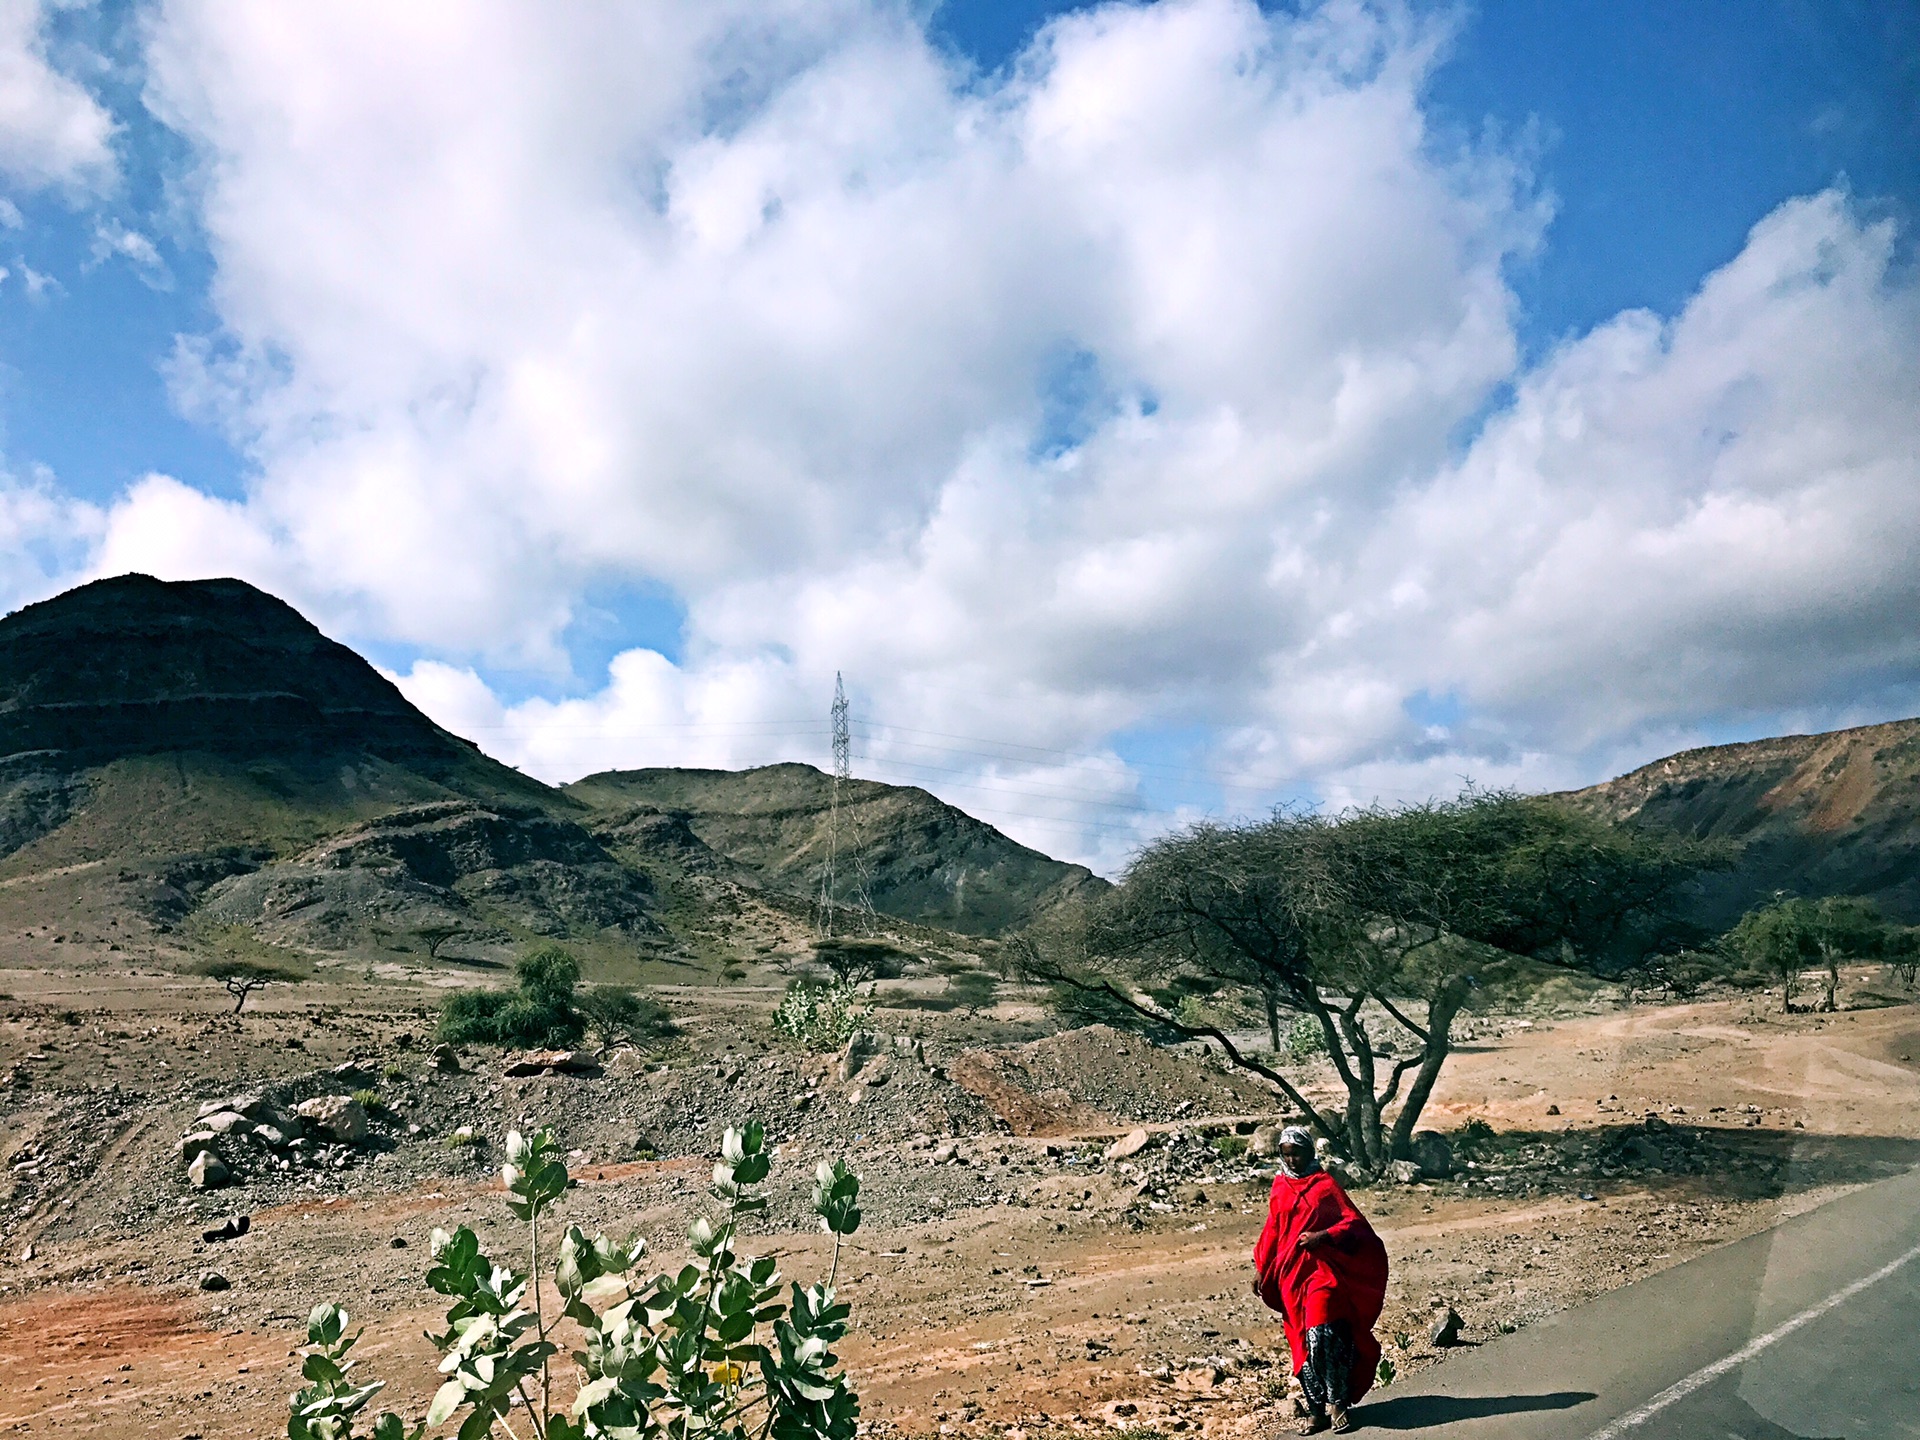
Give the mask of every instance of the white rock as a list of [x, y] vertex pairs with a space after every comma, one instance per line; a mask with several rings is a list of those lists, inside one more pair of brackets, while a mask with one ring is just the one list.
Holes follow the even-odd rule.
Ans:
[[223, 1187], [231, 1179], [231, 1173], [225, 1163], [214, 1152], [206, 1151], [198, 1154], [187, 1168], [188, 1182], [196, 1189], [210, 1189]]
[[349, 1095], [320, 1096], [303, 1102], [297, 1107], [297, 1114], [322, 1136], [346, 1144], [361, 1144], [368, 1136], [368, 1119], [365, 1109]]

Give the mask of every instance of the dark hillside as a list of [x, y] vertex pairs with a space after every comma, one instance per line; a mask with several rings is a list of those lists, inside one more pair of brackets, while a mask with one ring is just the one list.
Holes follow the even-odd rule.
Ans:
[[[877, 912], [972, 934], [994, 934], [1023, 922], [1084, 887], [1105, 884], [1085, 868], [1051, 859], [919, 789], [853, 779], [842, 793], [839, 872], [850, 885], [862, 870]], [[664, 769], [604, 772], [566, 786], [566, 793], [607, 817], [596, 831], [633, 826], [637, 816], [677, 816], [704, 846], [772, 888], [803, 897], [816, 893], [828, 849], [831, 778], [810, 765], [787, 763], [739, 771]]]
[[434, 773], [499, 771], [487, 780], [517, 790], [531, 785], [433, 724], [358, 654], [327, 638], [289, 605], [243, 582], [229, 579], [171, 583], [133, 574], [93, 582], [0, 619], [0, 757], [53, 753], [72, 763], [98, 764], [127, 756], [192, 751], [238, 759], [331, 760], [343, 751], [403, 762]]
[[1874, 898], [1888, 914], [1908, 923], [1920, 923], [1920, 720], [1905, 720], [1816, 735], [1790, 736], [1682, 752], [1601, 784], [1565, 795], [1565, 800], [1609, 819], [1651, 824], [1695, 836], [1739, 840], [1745, 849], [1738, 870], [1710, 882], [1701, 920], [1723, 925], [1777, 889], [1803, 894], [1852, 894]]

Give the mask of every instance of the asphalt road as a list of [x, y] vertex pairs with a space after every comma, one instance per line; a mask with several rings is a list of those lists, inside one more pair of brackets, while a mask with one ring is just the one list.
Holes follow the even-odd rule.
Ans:
[[1354, 1413], [1368, 1431], [1414, 1433], [1437, 1440], [1856, 1440], [1920, 1440], [1920, 1170], [1848, 1194], [1814, 1211], [1479, 1347], [1374, 1396]]

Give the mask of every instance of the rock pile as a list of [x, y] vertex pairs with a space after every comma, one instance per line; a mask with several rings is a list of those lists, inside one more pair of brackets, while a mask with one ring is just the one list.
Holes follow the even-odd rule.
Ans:
[[348, 1095], [319, 1095], [288, 1108], [280, 1097], [266, 1091], [217, 1098], [200, 1105], [195, 1121], [176, 1146], [188, 1185], [206, 1191], [238, 1182], [249, 1172], [265, 1166], [287, 1171], [298, 1165], [345, 1168], [353, 1149], [364, 1145], [369, 1137], [369, 1118], [363, 1104]]

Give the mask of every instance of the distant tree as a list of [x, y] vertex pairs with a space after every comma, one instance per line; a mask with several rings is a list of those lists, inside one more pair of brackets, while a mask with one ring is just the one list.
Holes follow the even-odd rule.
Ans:
[[455, 923], [433, 923], [413, 927], [412, 933], [425, 943], [431, 960], [437, 960], [441, 946], [468, 933], [468, 926]]
[[439, 1037], [452, 1043], [495, 1043], [507, 1046], [571, 1046], [579, 1041], [588, 1023], [573, 1001], [580, 976], [578, 961], [564, 948], [548, 944], [525, 955], [515, 964], [516, 988], [510, 991], [466, 990], [455, 992], [445, 1000], [438, 1028]]
[[[1638, 957], [1665, 931], [1700, 870], [1726, 862], [1721, 851], [1673, 836], [1614, 826], [1546, 800], [1471, 792], [1455, 801], [1329, 816], [1285, 811], [1261, 823], [1200, 825], [1147, 846], [1111, 892], [1053, 913], [1016, 940], [1024, 973], [1162, 1029], [1217, 1043], [1232, 1064], [1267, 1078], [1359, 1167], [1372, 1172], [1410, 1154], [1412, 1134], [1449, 1052], [1451, 1023], [1476, 995], [1523, 992], [1555, 967], [1610, 971]], [[1278, 1041], [1280, 1011], [1309, 1019], [1348, 1095], [1343, 1115], [1324, 1113], [1278, 1068], [1244, 1052], [1224, 1027], [1182, 1003], [1191, 997], [1217, 997], [1214, 1008], [1256, 1005], [1269, 1012], [1269, 1037]], [[1383, 1023], [1411, 1040], [1411, 1054], [1389, 1056], [1376, 1038]]]
[[1902, 927], [1890, 945], [1887, 960], [1894, 978], [1905, 987], [1913, 988], [1916, 982], [1916, 972], [1920, 972], [1920, 927]]
[[818, 940], [813, 949], [814, 958], [831, 972], [839, 983], [846, 986], [855, 986], [875, 980], [897, 978], [912, 955], [885, 941], [867, 938], [834, 938]]
[[998, 995], [999, 981], [993, 974], [975, 969], [969, 969], [950, 974], [946, 980], [944, 995], [957, 1008], [963, 1010], [970, 1017], [995, 1004]]
[[1745, 914], [1724, 939], [1725, 947], [1742, 960], [1781, 982], [1783, 1012], [1791, 1013], [1797, 984], [1807, 969], [1823, 971], [1824, 995], [1817, 1008], [1826, 1012], [1836, 1010], [1839, 966], [1849, 961], [1885, 959], [1902, 954], [1908, 944], [1904, 929], [1885, 919], [1871, 900], [1859, 897], [1833, 896], [1820, 898], [1780, 897]]
[[614, 986], [597, 986], [579, 995], [576, 1005], [588, 1028], [605, 1049], [626, 1041], [644, 1048], [658, 1043], [677, 1031], [667, 1010], [655, 1000], [630, 988]]
[[296, 967], [283, 963], [233, 958], [224, 958], [205, 962], [196, 968], [198, 973], [220, 981], [227, 993], [236, 1000], [234, 1014], [239, 1014], [252, 993], [272, 983], [296, 983], [306, 979], [305, 973]]

